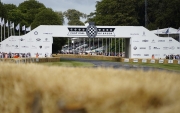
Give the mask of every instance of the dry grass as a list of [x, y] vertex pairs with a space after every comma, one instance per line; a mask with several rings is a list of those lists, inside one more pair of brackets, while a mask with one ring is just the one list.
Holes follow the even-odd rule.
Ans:
[[98, 69], [84, 68], [51, 67], [32, 64], [4, 64], [0, 63], [0, 113], [32, 113], [33, 106], [33, 102], [34, 98], [38, 95], [40, 96], [40, 103], [42, 106], [42, 113], [57, 113], [58, 107], [58, 101], [68, 106], [81, 106], [86, 109], [88, 113], [179, 113], [180, 109], [180, 78], [179, 74], [175, 73], [159, 72], [155, 71], [151, 72], [135, 71], [120, 70], [108, 69], [96, 68]]

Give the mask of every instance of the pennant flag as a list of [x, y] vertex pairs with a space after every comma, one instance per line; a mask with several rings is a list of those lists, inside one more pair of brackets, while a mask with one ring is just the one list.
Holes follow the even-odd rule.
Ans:
[[22, 26], [22, 31], [23, 31], [27, 30], [25, 28], [25, 26], [26, 25]]
[[20, 28], [20, 24], [19, 23], [16, 27], [17, 32]]
[[10, 26], [11, 29], [14, 28], [14, 23], [11, 23]]
[[1, 23], [1, 26], [5, 25], [4, 24], [4, 17]]
[[165, 33], [168, 34], [169, 32], [169, 27]]
[[7, 19], [6, 26], [7, 27], [9, 27], [8, 21]]
[[30, 26], [26, 28], [26, 31], [31, 31], [31, 26]]

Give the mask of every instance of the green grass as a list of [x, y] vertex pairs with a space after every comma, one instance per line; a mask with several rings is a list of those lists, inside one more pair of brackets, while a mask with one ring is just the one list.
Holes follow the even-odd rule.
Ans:
[[127, 64], [134, 65], [143, 66], [147, 66], [156, 68], [160, 68], [168, 70], [179, 71], [180, 71], [180, 64], [159, 64], [153, 63], [155, 64], [151, 63], [124, 63]]
[[80, 62], [68, 60], [63, 60], [65, 59], [61, 60], [60, 62], [52, 62], [38, 63], [40, 64], [50, 66], [57, 66], [70, 67], [91, 67], [95, 66], [91, 63]]

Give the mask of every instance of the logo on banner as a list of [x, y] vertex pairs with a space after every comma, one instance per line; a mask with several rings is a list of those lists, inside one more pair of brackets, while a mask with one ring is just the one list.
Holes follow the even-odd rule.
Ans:
[[26, 39], [21, 38], [20, 41], [24, 41]]
[[146, 47], [140, 47], [140, 49], [146, 49]]
[[169, 39], [170, 44], [173, 40], [171, 39]]
[[168, 50], [170, 48], [168, 47], [163, 47], [164, 50]]
[[165, 40], [158, 40], [158, 42], [165, 42]]
[[161, 48], [155, 47], [152, 49], [159, 49]]
[[143, 32], [143, 36], [146, 36], [146, 34], [144, 30]]
[[137, 47], [136, 46], [132, 49], [137, 50]]
[[151, 43], [155, 43], [155, 39], [154, 41], [153, 39]]
[[29, 38], [28, 42], [33, 42], [32, 38]]
[[149, 50], [151, 50], [151, 46], [149, 46]]
[[97, 27], [93, 24], [90, 23], [86, 30], [86, 33], [89, 38], [95, 38], [97, 35]]
[[44, 42], [49, 42], [48, 38], [45, 38]]
[[93, 24], [95, 23], [89, 23], [89, 26], [85, 27], [68, 27], [69, 33], [66, 35], [73, 36], [88, 36], [90, 38], [95, 38], [97, 36], [113, 36], [114, 38], [115, 34], [114, 32], [115, 28], [98, 28]]
[[35, 45], [34, 47], [32, 44], [32, 49], [37, 49]]
[[175, 48], [176, 47], [172, 46], [168, 48], [174, 50]]
[[36, 31], [33, 33], [36, 35], [38, 35], [38, 32]]
[[180, 49], [180, 47], [177, 47], [177, 49]]
[[149, 56], [149, 54], [144, 54], [144, 56]]
[[133, 54], [133, 56], [141, 56], [141, 54]]
[[41, 39], [39, 38], [37, 38], [36, 41], [41, 41]]
[[45, 46], [45, 49], [51, 48], [49, 46]]
[[28, 46], [22, 46], [22, 48], [28, 48]]
[[148, 40], [142, 40], [142, 42], [148, 42]]
[[17, 45], [15, 45], [15, 49], [18, 49], [19, 46]]

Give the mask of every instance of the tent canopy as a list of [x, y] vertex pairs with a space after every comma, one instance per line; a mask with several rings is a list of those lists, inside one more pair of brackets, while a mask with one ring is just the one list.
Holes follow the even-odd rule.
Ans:
[[180, 28], [178, 29], [174, 29], [176, 28], [168, 27], [170, 28], [166, 28], [154, 30], [150, 31], [155, 34], [180, 34]]

